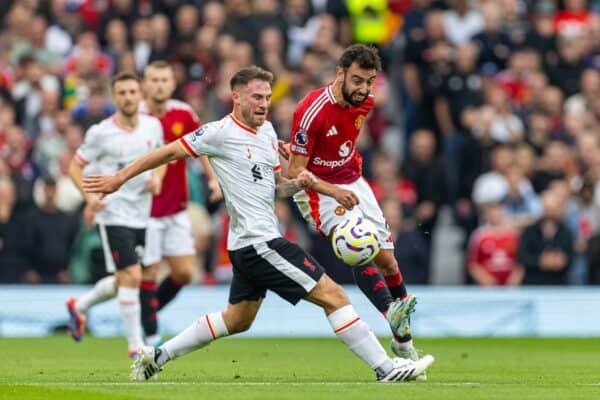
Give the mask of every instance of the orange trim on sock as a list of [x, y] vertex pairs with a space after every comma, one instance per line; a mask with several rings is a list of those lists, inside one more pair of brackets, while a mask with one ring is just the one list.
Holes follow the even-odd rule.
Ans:
[[335, 334], [337, 334], [344, 330], [348, 328], [359, 321], [360, 319], [360, 317], [356, 317], [355, 319], [343, 325], [335, 330], [334, 331]]
[[209, 328], [209, 330], [213, 340], [215, 340], [217, 337], [213, 327], [207, 314], [205, 317], [207, 324]]

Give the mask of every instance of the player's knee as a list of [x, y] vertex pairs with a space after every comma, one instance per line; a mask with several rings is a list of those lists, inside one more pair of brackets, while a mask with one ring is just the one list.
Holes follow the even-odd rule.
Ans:
[[142, 273], [141, 268], [138, 264], [131, 266], [127, 267], [117, 272], [118, 278], [119, 286], [130, 287], [140, 287], [142, 279]]

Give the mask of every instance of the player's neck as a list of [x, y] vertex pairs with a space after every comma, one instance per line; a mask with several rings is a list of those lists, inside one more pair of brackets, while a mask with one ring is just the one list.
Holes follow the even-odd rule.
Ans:
[[161, 102], [157, 102], [147, 98], [146, 102], [148, 109], [149, 112], [152, 116], [161, 118], [166, 112], [167, 106], [167, 101]]
[[251, 129], [255, 131], [259, 128], [247, 122], [246, 120], [243, 116], [240, 110], [234, 107], [233, 111], [232, 112], [232, 116], [240, 123], [246, 127]]
[[136, 113], [130, 116], [128, 116], [118, 111], [117, 112], [114, 117], [116, 124], [121, 127], [128, 130], [134, 130], [136, 127], [138, 123], [138, 114]]
[[349, 103], [345, 101], [342, 91], [343, 82], [337, 79], [333, 82], [332, 87], [332, 92], [335, 99], [336, 103], [342, 107], [346, 108], [351, 107]]

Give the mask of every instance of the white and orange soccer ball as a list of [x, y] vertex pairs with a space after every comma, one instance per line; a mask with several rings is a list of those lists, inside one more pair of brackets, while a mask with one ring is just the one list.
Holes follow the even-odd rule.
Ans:
[[371, 222], [364, 218], [355, 216], [347, 219], [336, 227], [331, 237], [332, 245], [335, 255], [349, 266], [361, 266], [367, 264], [376, 257], [380, 250], [376, 228]]

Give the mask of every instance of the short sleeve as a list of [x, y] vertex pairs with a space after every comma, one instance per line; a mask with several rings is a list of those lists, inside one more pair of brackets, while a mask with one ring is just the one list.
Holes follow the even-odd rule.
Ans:
[[291, 134], [290, 147], [291, 153], [307, 157], [311, 156], [319, 131], [319, 116], [311, 113], [312, 108], [309, 103], [308, 105], [303, 104], [294, 112], [293, 121], [293, 126]]
[[180, 139], [179, 142], [187, 153], [191, 156], [198, 157], [202, 155], [211, 156], [215, 156], [222, 153], [222, 136], [217, 128], [214, 124], [206, 124], [201, 126], [197, 129], [187, 134]]
[[79, 161], [82, 165], [86, 165], [97, 160], [101, 156], [103, 149], [102, 145], [102, 141], [100, 137], [100, 129], [98, 125], [94, 125], [89, 128], [85, 135], [83, 142], [76, 152], [75, 156]]

